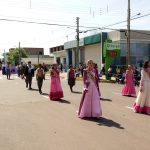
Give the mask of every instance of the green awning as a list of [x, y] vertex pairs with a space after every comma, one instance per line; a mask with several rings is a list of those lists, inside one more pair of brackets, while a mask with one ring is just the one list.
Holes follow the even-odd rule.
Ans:
[[84, 45], [87, 45], [99, 43], [101, 42], [101, 35], [100, 34], [96, 34], [96, 35], [89, 36], [84, 38]]

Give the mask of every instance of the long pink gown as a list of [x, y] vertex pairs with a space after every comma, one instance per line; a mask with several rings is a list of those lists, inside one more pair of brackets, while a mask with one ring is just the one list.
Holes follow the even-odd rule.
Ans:
[[127, 69], [125, 76], [125, 85], [123, 86], [122, 93], [123, 96], [129, 96], [136, 97], [136, 94], [134, 82], [134, 74], [128, 70]]
[[150, 78], [148, 73], [143, 69], [141, 72], [141, 77], [140, 86], [144, 87], [143, 88], [143, 90], [141, 93], [139, 90], [138, 95], [133, 105], [133, 108], [134, 112], [141, 113], [145, 113], [150, 114]]
[[59, 99], [64, 97], [63, 92], [60, 81], [59, 72], [57, 69], [52, 69], [50, 73], [50, 78], [51, 80], [50, 85], [50, 89], [49, 98], [52, 100], [59, 100]]
[[84, 88], [80, 104], [79, 108], [78, 115], [80, 118], [89, 117], [94, 117], [98, 118], [102, 116], [102, 111], [100, 101], [99, 94], [95, 80], [93, 77], [95, 77], [95, 73], [94, 70], [90, 71], [84, 70], [84, 77], [83, 75], [84, 81]]

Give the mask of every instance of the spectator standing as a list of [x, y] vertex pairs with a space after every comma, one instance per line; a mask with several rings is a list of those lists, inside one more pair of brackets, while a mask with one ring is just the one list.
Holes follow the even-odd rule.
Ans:
[[2, 74], [5, 75], [6, 75], [6, 64], [4, 63], [2, 63]]
[[[30, 62], [29, 60], [28, 65], [26, 65], [24, 75], [25, 76], [26, 88], [28, 88], [30, 91], [32, 89], [31, 85], [32, 87], [32, 79], [34, 76], [34, 69], [32, 65], [31, 64], [31, 60]], [[29, 85], [29, 89], [28, 87]]]
[[21, 71], [21, 66], [19, 65], [17, 65], [16, 69], [17, 67], [17, 71], [18, 77], [20, 77]]
[[61, 62], [60, 64], [60, 68], [61, 74], [63, 71], [63, 66]]
[[41, 64], [40, 63], [36, 71], [36, 78], [39, 91], [40, 94], [42, 94], [42, 90], [40, 89], [42, 89], [43, 81], [45, 78], [45, 74], [44, 69], [43, 69]]
[[108, 76], [110, 80], [112, 76], [112, 68], [111, 65], [108, 69]]
[[44, 62], [42, 65], [42, 67], [44, 71], [44, 78], [45, 80], [45, 75], [48, 70], [46, 65], [45, 64]]
[[11, 72], [11, 66], [10, 62], [8, 62], [5, 69], [6, 71], [7, 79], [10, 80]]
[[68, 86], [69, 84], [71, 92], [73, 92], [73, 87], [75, 84], [75, 78], [76, 80], [75, 75], [75, 69], [74, 71], [72, 64], [71, 66], [70, 64], [69, 69], [67, 72]]
[[81, 65], [81, 75], [83, 78], [83, 74], [85, 67], [86, 69], [86, 64], [82, 64], [84, 65]]
[[25, 63], [24, 65], [22, 61], [20, 67], [20, 75], [23, 80], [24, 78], [25, 69], [27, 65]]

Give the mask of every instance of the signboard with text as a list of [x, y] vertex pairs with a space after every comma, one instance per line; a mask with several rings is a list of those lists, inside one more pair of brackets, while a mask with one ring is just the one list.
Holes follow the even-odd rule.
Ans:
[[104, 57], [111, 56], [111, 57], [120, 56], [120, 44], [116, 43], [112, 43], [112, 41], [111, 40], [107, 40], [104, 44]]
[[116, 43], [113, 43], [112, 40], [106, 40], [104, 43], [104, 47], [103, 52], [105, 59], [105, 71], [106, 79], [109, 79], [108, 74], [108, 69], [111, 65], [112, 58], [115, 57], [119, 57], [120, 55], [120, 44]]

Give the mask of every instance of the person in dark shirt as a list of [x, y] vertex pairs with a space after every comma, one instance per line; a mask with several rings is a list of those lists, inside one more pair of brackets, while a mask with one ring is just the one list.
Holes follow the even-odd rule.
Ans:
[[71, 92], [73, 92], [73, 87], [75, 84], [75, 69], [74, 71], [72, 64], [71, 66], [70, 64], [69, 69], [67, 72], [68, 86], [69, 84]]
[[40, 63], [36, 71], [36, 78], [39, 91], [40, 94], [42, 94], [42, 91], [43, 79], [45, 79], [45, 76], [44, 69], [43, 69], [41, 64]]
[[29, 61], [27, 67], [26, 65], [24, 74], [25, 78], [26, 86], [27, 89], [29, 85], [29, 90], [33, 89], [32, 88], [31, 86], [32, 84], [32, 79], [34, 76], [34, 69], [32, 65], [31, 66], [31, 61]]

